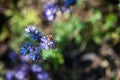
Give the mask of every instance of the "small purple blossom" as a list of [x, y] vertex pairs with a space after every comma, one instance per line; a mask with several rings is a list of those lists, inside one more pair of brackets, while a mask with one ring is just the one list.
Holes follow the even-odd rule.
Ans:
[[48, 74], [46, 72], [42, 72], [42, 74], [40, 73], [37, 74], [37, 80], [48, 80]]
[[55, 41], [51, 41], [50, 40], [40, 43], [41, 48], [44, 49], [49, 49], [50, 48], [55, 49], [56, 47], [56, 42]]
[[50, 48], [55, 49], [56, 47], [56, 42], [54, 41], [49, 41], [48, 44]]
[[34, 53], [36, 54], [41, 53], [41, 48], [39, 47], [35, 47]]
[[59, 4], [58, 6], [56, 2], [51, 3], [47, 4], [49, 3], [45, 4], [45, 5], [44, 9], [43, 14], [46, 20], [50, 22], [54, 20], [56, 16], [57, 12], [62, 12], [62, 13], [66, 12], [66, 13], [70, 14], [70, 9], [67, 7], [69, 6], [75, 2], [76, 1], [69, 0], [71, 1], [66, 0], [66, 1], [62, 3], [64, 4], [59, 6]]
[[26, 56], [20, 56], [21, 61], [24, 62], [28, 62], [29, 60], [29, 55], [24, 55]]
[[25, 29], [25, 33], [27, 34], [31, 32], [34, 32], [35, 28], [35, 26], [31, 25], [26, 28]]
[[[41, 58], [40, 59], [41, 55], [40, 57], [41, 49], [41, 47], [33, 45], [31, 44], [33, 43], [27, 43], [27, 46], [22, 47], [20, 50], [21, 53], [22, 51], [21, 55], [25, 55], [23, 56], [29, 55], [29, 58], [32, 60], [40, 60]], [[25, 45], [25, 44], [24, 43], [24, 45]], [[26, 52], [26, 50], [27, 50], [27, 51]]]
[[17, 80], [23, 80], [24, 79], [26, 74], [24, 73], [26, 72], [21, 71], [17, 71], [17, 73], [16, 71], [14, 75]]
[[46, 36], [42, 36], [40, 40], [42, 41], [40, 42], [47, 43], [48, 42], [48, 38]]
[[31, 70], [36, 73], [38, 72], [42, 72], [42, 68], [38, 65], [31, 65]]
[[12, 72], [14, 71], [10, 71], [10, 70], [6, 72], [6, 80], [13, 80], [14, 73]]
[[46, 36], [42, 36], [44, 37], [41, 37], [41, 43], [40, 44], [42, 49], [46, 49], [50, 48], [54, 49], [56, 46], [56, 42], [48, 39]]
[[55, 17], [56, 9], [55, 4], [53, 3], [49, 4], [46, 4], [43, 12], [45, 16], [45, 18], [49, 21], [53, 21]]
[[44, 43], [40, 43], [41, 48], [44, 49], [49, 49], [49, 48], [48, 44]]
[[49, 15], [51, 16], [47, 16], [48, 21], [53, 21], [55, 17], [54, 15]]

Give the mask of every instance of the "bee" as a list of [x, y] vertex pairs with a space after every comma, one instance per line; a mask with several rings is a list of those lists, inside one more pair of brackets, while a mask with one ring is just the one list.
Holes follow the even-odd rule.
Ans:
[[51, 33], [46, 34], [46, 36], [48, 39], [49, 40], [54, 40], [54, 36], [53, 33], [49, 32]]

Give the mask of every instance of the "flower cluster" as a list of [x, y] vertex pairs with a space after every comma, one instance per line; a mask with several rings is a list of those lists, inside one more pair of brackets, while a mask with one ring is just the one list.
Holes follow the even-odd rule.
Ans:
[[[47, 72], [44, 71], [40, 65], [38, 65], [32, 64], [32, 65], [24, 63], [23, 65], [22, 63], [20, 67], [20, 65], [16, 67], [18, 67], [16, 70], [15, 67], [11, 70], [7, 70], [6, 73], [6, 80], [14, 80], [14, 78], [17, 80], [26, 80], [27, 76], [31, 74], [30, 73], [35, 76], [35, 80], [48, 80], [48, 76]], [[28, 80], [28, 79], [27, 78], [27, 80]]]
[[64, 0], [66, 1], [62, 3], [64, 4], [59, 6], [59, 4], [58, 6], [56, 2], [52, 3], [49, 3], [45, 5], [43, 13], [45, 17], [46, 20], [49, 21], [53, 21], [55, 18], [57, 12], [62, 12], [62, 13], [66, 12], [66, 13], [70, 14], [70, 10], [69, 7], [77, 2], [77, 0]]
[[41, 59], [41, 51], [44, 49], [55, 49], [56, 47], [56, 42], [54, 40], [50, 40], [49, 37], [45, 36], [47, 35], [41, 35], [43, 34], [34, 27], [36, 26], [31, 25], [29, 26], [25, 29], [25, 33], [28, 34], [29, 34], [30, 38], [37, 42], [37, 45], [35, 45], [31, 42], [25, 42], [24, 44], [20, 49], [20, 51], [21, 55], [25, 55], [23, 56], [28, 55], [30, 56], [28, 57], [32, 60], [37, 61]]
[[[43, 68], [38, 64], [31, 64], [26, 60], [27, 61], [23, 61], [23, 58], [22, 58], [15, 53], [16, 52], [12, 52], [7, 55], [5, 56], [8, 57], [9, 61], [9, 70], [8, 68], [5, 74], [5, 78], [7, 78], [4, 80], [48, 80], [49, 76], [47, 72], [43, 70]], [[10, 64], [14, 64], [15, 65], [10, 65]]]

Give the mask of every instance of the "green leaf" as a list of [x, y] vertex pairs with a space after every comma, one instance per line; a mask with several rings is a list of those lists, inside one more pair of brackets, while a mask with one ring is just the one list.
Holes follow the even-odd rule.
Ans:
[[5, 40], [8, 36], [9, 33], [7, 29], [5, 28], [7, 27], [2, 27], [2, 30], [0, 32], [0, 42]]

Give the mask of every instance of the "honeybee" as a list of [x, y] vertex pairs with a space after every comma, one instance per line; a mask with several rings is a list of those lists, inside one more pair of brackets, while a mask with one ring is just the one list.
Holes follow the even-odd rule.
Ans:
[[49, 40], [53, 40], [54, 38], [54, 37], [53, 33], [49, 32], [51, 33], [46, 34], [46, 36], [48, 39]]

